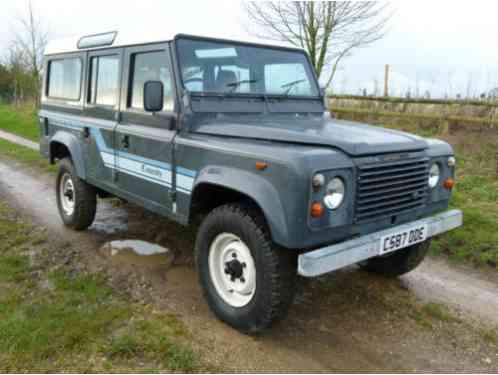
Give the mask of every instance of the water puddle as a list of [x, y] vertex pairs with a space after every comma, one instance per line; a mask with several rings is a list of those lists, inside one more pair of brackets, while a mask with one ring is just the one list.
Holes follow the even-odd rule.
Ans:
[[170, 250], [159, 245], [139, 240], [117, 240], [105, 244], [102, 249], [106, 256], [110, 256], [113, 263], [132, 265], [150, 268], [165, 269], [169, 268], [172, 264], [173, 260], [173, 255]]

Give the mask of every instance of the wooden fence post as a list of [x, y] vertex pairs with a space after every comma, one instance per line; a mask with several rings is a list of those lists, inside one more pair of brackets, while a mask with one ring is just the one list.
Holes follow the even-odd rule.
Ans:
[[389, 71], [390, 67], [389, 64], [386, 64], [385, 67], [384, 84], [384, 97], [388, 97], [389, 95]]

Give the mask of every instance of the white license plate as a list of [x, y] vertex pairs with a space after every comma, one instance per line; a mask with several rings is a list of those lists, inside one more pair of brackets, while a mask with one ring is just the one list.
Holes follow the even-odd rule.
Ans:
[[380, 254], [383, 254], [398, 250], [426, 240], [428, 228], [427, 224], [423, 224], [403, 231], [398, 231], [382, 237], [380, 241]]

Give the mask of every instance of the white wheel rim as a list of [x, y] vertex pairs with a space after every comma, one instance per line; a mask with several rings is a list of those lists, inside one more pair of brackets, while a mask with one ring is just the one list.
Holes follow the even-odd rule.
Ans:
[[63, 210], [66, 215], [70, 216], [73, 214], [75, 205], [75, 191], [73, 182], [71, 176], [66, 172], [62, 177], [60, 181], [59, 192], [61, 205]]
[[230, 233], [223, 233], [218, 235], [212, 243], [209, 250], [209, 270], [211, 279], [218, 294], [226, 303], [233, 307], [242, 307], [248, 304], [253, 297], [256, 289], [256, 270], [253, 258], [249, 249], [243, 241], [235, 235]]

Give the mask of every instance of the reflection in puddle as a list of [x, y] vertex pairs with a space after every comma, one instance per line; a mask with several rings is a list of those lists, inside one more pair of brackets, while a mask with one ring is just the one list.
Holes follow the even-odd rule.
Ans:
[[167, 268], [172, 265], [173, 256], [169, 249], [163, 247], [155, 244], [139, 240], [120, 240], [107, 243], [102, 248], [106, 255], [110, 255], [113, 262], [118, 263], [156, 268]]

